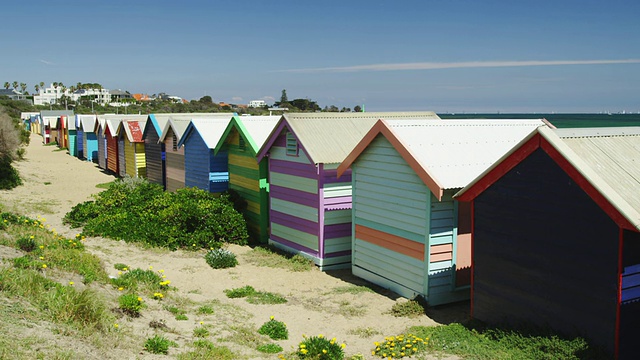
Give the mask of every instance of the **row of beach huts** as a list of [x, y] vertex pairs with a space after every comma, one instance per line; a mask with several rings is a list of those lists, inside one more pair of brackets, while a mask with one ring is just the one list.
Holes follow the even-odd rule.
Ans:
[[470, 299], [471, 317], [491, 323], [531, 324], [548, 327], [565, 334], [585, 336], [617, 358], [635, 358], [634, 340], [640, 333], [640, 127], [557, 129], [544, 119], [516, 120], [442, 120], [433, 112], [330, 113], [288, 113], [277, 116], [240, 116], [230, 113], [195, 113], [135, 115], [75, 115], [71, 112], [42, 111], [25, 121], [31, 131], [42, 135], [43, 143], [54, 141], [73, 155], [119, 176], [144, 177], [171, 192], [183, 187], [197, 187], [217, 194], [231, 188], [247, 199], [246, 222], [254, 239], [311, 258], [322, 271], [349, 267], [355, 275], [408, 298], [422, 297], [432, 306]]

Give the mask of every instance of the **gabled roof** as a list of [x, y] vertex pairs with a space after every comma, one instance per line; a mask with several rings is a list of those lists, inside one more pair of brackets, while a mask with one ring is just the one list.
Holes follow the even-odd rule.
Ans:
[[221, 138], [231, 119], [231, 117], [227, 117], [223, 118], [208, 118], [192, 119], [178, 143], [178, 146], [182, 146], [184, 142], [193, 132], [197, 132], [201, 137], [208, 149], [214, 149]]
[[231, 130], [235, 128], [246, 140], [253, 155], [255, 156], [275, 127], [281, 117], [282, 116], [234, 116], [229, 123], [215, 148], [215, 154], [220, 150]]
[[316, 164], [323, 163], [339, 164], [354, 147], [379, 119], [441, 120], [434, 112], [372, 112], [366, 113], [356, 112], [354, 113], [290, 113], [282, 115], [281, 119], [259, 151], [257, 157], [258, 162], [264, 157], [276, 139], [285, 128], [292, 132], [312, 162]]
[[506, 120], [467, 119], [461, 120], [426, 121], [420, 122], [405, 120], [379, 120], [338, 167], [338, 176], [345, 172], [378, 135], [384, 136], [393, 146], [437, 198], [441, 199], [445, 189], [462, 188], [538, 127], [547, 124], [543, 119], [533, 120]]
[[[177, 113], [175, 114], [169, 114], [168, 120], [163, 130], [159, 139], [159, 142], [163, 142], [165, 139], [170, 129], [175, 133], [179, 141], [192, 119], [207, 118], [225, 118], [230, 119], [235, 113]], [[156, 117], [160, 115], [157, 113]]]
[[118, 132], [119, 136], [124, 130], [124, 136], [126, 136], [129, 142], [134, 143], [139, 143], [144, 142], [142, 135], [146, 125], [146, 120], [146, 116], [144, 116], [145, 119], [126, 119], [121, 122], [118, 128]]
[[505, 155], [497, 162], [455, 195], [460, 201], [471, 201], [537, 149], [541, 148], [621, 227], [629, 230], [640, 231], [640, 127], [575, 129], [561, 129], [553, 130], [542, 127], [538, 129]]
[[97, 120], [97, 116], [95, 115], [76, 115], [76, 116], [78, 120], [78, 126], [79, 130], [80, 128], [85, 132], [94, 132], [95, 130], [95, 125]]

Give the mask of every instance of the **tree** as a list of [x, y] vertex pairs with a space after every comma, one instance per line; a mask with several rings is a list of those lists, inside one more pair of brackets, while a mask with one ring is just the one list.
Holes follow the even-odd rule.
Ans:
[[35, 84], [34, 87], [36, 92], [39, 92], [40, 88], [40, 85], [39, 84]]
[[24, 93], [25, 92], [27, 88], [27, 84], [25, 83], [20, 83], [20, 87], [22, 92]]
[[309, 100], [310, 99], [295, 99], [291, 101], [290, 105], [295, 108], [301, 111], [318, 111], [321, 109], [317, 103], [317, 102]]
[[12, 85], [8, 82], [5, 82], [4, 85], [5, 89], [10, 89], [8, 88]]
[[286, 89], [283, 89], [281, 95], [280, 102], [281, 106], [283, 104], [288, 104], [288, 99], [286, 91]]
[[18, 81], [13, 81], [13, 82], [12, 84], [14, 89], [17, 89], [19, 84]]
[[202, 97], [199, 100], [200, 103], [207, 104], [213, 104], [212, 97], [207, 95]]
[[358, 105], [356, 105], [353, 110], [355, 111], [353, 112], [362, 112], [362, 108]]
[[41, 89], [44, 89], [45, 83], [44, 82], [40, 82], [39, 85]]

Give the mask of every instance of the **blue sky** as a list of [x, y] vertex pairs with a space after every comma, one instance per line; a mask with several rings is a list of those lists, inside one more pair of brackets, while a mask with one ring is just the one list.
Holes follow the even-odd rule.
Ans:
[[31, 93], [35, 83], [63, 82], [67, 87], [80, 82], [97, 82], [108, 88], [151, 94], [164, 92], [191, 100], [207, 95], [219, 102], [246, 103], [253, 99], [278, 100], [284, 88], [290, 98], [308, 98], [323, 106], [351, 107], [364, 104], [367, 111], [433, 110], [439, 112], [560, 112], [640, 111], [640, 0], [576, 0], [498, 1], [494, 0], [390, 1], [361, 0], [285, 1], [120, 1], [68, 1], [32, 0], [3, 2], [0, 26], [0, 82], [26, 82]]

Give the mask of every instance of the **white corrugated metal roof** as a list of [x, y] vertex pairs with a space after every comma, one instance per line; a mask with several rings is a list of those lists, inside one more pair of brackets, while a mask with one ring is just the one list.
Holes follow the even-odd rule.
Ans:
[[199, 134], [202, 138], [206, 145], [210, 149], [214, 149], [223, 134], [229, 123], [232, 117], [222, 117], [218, 118], [211, 118], [191, 119], [191, 125]]
[[325, 163], [330, 164], [341, 163], [376, 122], [381, 119], [401, 119], [409, 121], [434, 120], [441, 120], [434, 112], [375, 112], [361, 113], [289, 113], [282, 116], [307, 152], [314, 163]]
[[278, 122], [281, 116], [245, 116], [241, 117], [237, 117], [244, 127], [249, 136], [251, 137], [256, 146], [257, 147], [253, 150], [257, 152], [263, 145]]
[[385, 120], [387, 125], [431, 177], [444, 189], [452, 189], [464, 187], [538, 127], [546, 124], [542, 119], [533, 120], [489, 119], [466, 119], [462, 120], [445, 120], [437, 122], [421, 122], [398, 120]]
[[[178, 138], [179, 141], [192, 119], [209, 118], [230, 118], [235, 114], [231, 113], [172, 113], [174, 114], [169, 114], [169, 118], [164, 128], [160, 137], [159, 142], [163, 142], [166, 136], [169, 129], [171, 128]], [[156, 118], [161, 114], [155, 114]]]
[[[589, 170], [598, 176], [589, 177], [592, 184], [606, 197], [635, 225], [640, 229], [640, 127], [628, 127], [624, 128], [587, 128], [580, 130], [580, 135], [570, 134], [564, 130], [555, 132], [571, 150], [562, 154], [582, 173], [589, 175]], [[581, 160], [584, 164], [576, 160], [576, 158]], [[585, 169], [585, 164], [590, 169]]]
[[96, 115], [77, 115], [79, 120], [79, 125], [83, 130], [85, 132], [93, 132], [95, 128], [95, 126], [97, 119]]

